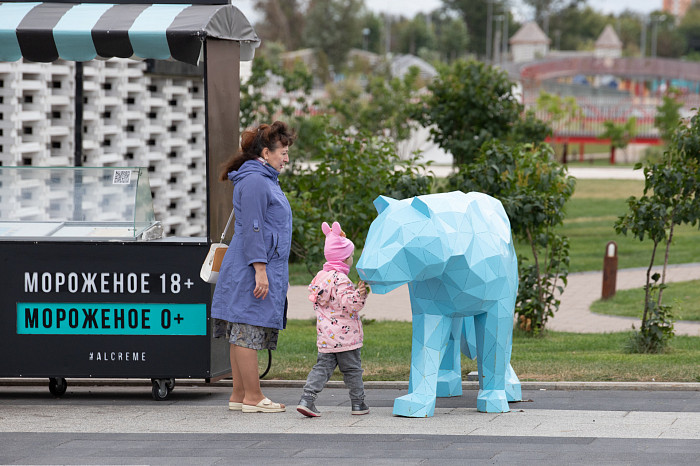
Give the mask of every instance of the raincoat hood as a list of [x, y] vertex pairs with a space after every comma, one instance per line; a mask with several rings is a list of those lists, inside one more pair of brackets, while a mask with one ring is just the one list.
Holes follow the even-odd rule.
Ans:
[[234, 183], [234, 185], [246, 177], [252, 174], [259, 174], [271, 179], [275, 182], [277, 182], [279, 173], [275, 169], [268, 165], [265, 165], [261, 162], [257, 160], [248, 160], [242, 164], [238, 171], [232, 171], [228, 173], [228, 179]]

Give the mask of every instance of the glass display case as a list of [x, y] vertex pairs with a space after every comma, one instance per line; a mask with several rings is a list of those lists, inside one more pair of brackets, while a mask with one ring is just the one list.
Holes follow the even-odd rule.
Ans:
[[7, 240], [39, 239], [44, 240], [99, 241], [110, 240], [129, 241], [158, 239], [162, 237], [162, 228], [154, 216], [148, 171], [142, 168], [122, 167], [0, 167], [0, 238]]

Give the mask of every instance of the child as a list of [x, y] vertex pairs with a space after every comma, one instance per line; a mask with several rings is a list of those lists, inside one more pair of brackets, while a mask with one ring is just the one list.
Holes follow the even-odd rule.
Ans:
[[356, 415], [368, 414], [370, 408], [365, 404], [360, 351], [363, 343], [363, 333], [362, 324], [358, 313], [364, 307], [367, 291], [365, 284], [360, 282], [356, 290], [348, 275], [353, 261], [354, 243], [345, 237], [338, 222], [334, 222], [332, 228], [324, 221], [321, 229], [326, 236], [324, 252], [326, 260], [322, 271], [317, 274], [309, 286], [311, 293], [309, 298], [313, 303], [317, 318], [317, 338], [318, 356], [317, 361], [307, 378], [302, 397], [296, 410], [308, 417], [317, 417], [321, 415], [314, 405], [315, 400], [338, 366], [343, 375], [345, 384], [348, 388], [351, 401], [351, 414]]

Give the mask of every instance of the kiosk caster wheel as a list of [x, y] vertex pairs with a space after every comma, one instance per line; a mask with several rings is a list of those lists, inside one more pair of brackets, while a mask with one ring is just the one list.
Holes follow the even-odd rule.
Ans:
[[155, 401], [163, 401], [167, 398], [174, 388], [175, 384], [175, 380], [172, 378], [167, 379], [152, 379], [152, 395]]
[[60, 397], [66, 393], [67, 387], [67, 381], [63, 378], [49, 378], [49, 391], [53, 396]]

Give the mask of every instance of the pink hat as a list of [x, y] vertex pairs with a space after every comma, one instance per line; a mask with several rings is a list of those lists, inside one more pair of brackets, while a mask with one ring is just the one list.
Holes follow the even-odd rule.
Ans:
[[327, 261], [343, 261], [354, 254], [354, 245], [352, 241], [341, 235], [342, 231], [340, 224], [338, 222], [334, 222], [332, 228], [324, 221], [322, 225], [322, 230], [326, 237], [324, 250], [324, 254]]

